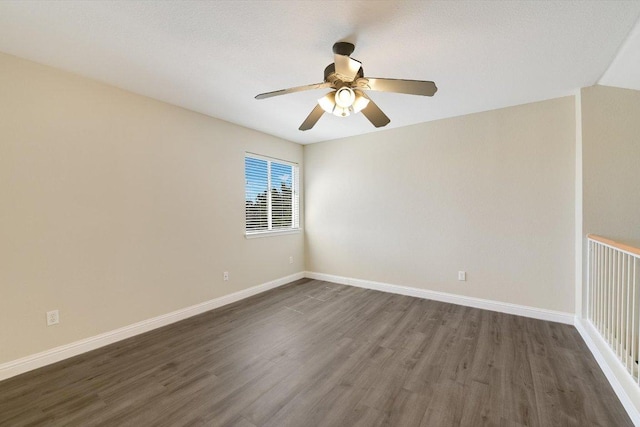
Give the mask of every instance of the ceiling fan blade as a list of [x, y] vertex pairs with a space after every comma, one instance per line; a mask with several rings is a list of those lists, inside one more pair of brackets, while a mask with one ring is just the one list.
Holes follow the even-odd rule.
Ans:
[[371, 90], [378, 91], [399, 93], [428, 96], [433, 96], [437, 90], [435, 83], [431, 81], [408, 80], [398, 79], [374, 78], [364, 78], [357, 81], [358, 87]]
[[334, 56], [335, 71], [338, 76], [341, 80], [350, 82], [354, 80], [358, 73], [361, 67], [361, 62], [358, 61], [348, 56], [336, 54]]
[[281, 95], [298, 92], [309, 90], [325, 88], [331, 88], [331, 82], [324, 82], [308, 85], [302, 86], [285, 89], [260, 94], [254, 97], [256, 99], [263, 99]]
[[369, 101], [368, 105], [361, 111], [370, 122], [377, 128], [386, 126], [390, 121], [389, 117], [385, 115], [382, 111], [368, 96], [364, 95]]
[[315, 107], [304, 121], [299, 128], [299, 130], [304, 131], [311, 129], [317, 122], [322, 115], [323, 115], [324, 111], [318, 103]]

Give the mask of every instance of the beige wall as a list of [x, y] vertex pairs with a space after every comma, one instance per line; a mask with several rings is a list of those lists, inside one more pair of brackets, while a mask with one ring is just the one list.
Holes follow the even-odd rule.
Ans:
[[[94, 335], [304, 270], [303, 234], [246, 240], [244, 236], [244, 150], [302, 163], [302, 146], [36, 64], [0, 53], [0, 363]], [[45, 311], [59, 309], [62, 323], [53, 327], [45, 327]], [[222, 282], [222, 271], [230, 271], [231, 281]], [[289, 265], [289, 255], [294, 256], [294, 265]]]
[[[581, 90], [583, 173], [583, 236], [589, 233], [596, 234], [640, 248], [640, 91], [602, 86], [593, 86]], [[640, 412], [640, 395], [637, 385], [633, 382], [602, 340], [594, 338], [594, 343], [611, 369], [635, 410]], [[585, 309], [588, 305], [587, 280], [588, 263], [586, 237], [583, 237], [583, 316], [588, 316]]]
[[[573, 96], [547, 101], [305, 146], [306, 267], [310, 271], [427, 289], [565, 312], [574, 312], [574, 220], [575, 121]], [[457, 282], [457, 270], [467, 270], [468, 281]]]
[[583, 174], [583, 234], [592, 233], [640, 247], [640, 91], [602, 86], [594, 86], [582, 89]]
[[[304, 270], [311, 271], [396, 284], [573, 313], [575, 123], [573, 97], [564, 98], [423, 124], [304, 147], [305, 168], [306, 244], [301, 234], [246, 240], [244, 236], [243, 157], [245, 150], [303, 163], [302, 146], [34, 63], [0, 53], [0, 343], [0, 363], [91, 336]], [[585, 231], [602, 223], [601, 181], [621, 178], [609, 169], [599, 172], [592, 160], [614, 155], [601, 149], [614, 128], [626, 162], [637, 153], [637, 92], [606, 88], [588, 88], [582, 94], [585, 170]], [[44, 312], [59, 308], [62, 324], [46, 328]], [[614, 98], [631, 104], [612, 115], [605, 103]], [[457, 282], [457, 270], [467, 270], [468, 281]], [[624, 120], [631, 128], [622, 132], [615, 120]], [[640, 227], [622, 232], [631, 240]], [[627, 164], [625, 175], [637, 173], [637, 167]], [[223, 270], [231, 271], [231, 281], [222, 282]], [[627, 135], [635, 135], [635, 147]]]

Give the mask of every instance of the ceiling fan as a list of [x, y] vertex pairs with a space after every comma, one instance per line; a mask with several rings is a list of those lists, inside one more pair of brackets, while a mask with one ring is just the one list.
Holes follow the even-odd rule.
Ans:
[[360, 62], [350, 57], [355, 48], [354, 44], [346, 42], [338, 42], [333, 45], [334, 62], [326, 67], [324, 71], [324, 82], [280, 90], [257, 95], [255, 99], [263, 99], [286, 94], [315, 89], [330, 88], [334, 90], [318, 100], [318, 103], [298, 129], [304, 131], [311, 129], [325, 112], [342, 117], [348, 116], [352, 113], [362, 112], [369, 121], [376, 127], [384, 127], [391, 121], [364, 91], [367, 90], [400, 93], [416, 95], [433, 96], [437, 90], [435, 83], [431, 81], [408, 80], [364, 77], [364, 72]]

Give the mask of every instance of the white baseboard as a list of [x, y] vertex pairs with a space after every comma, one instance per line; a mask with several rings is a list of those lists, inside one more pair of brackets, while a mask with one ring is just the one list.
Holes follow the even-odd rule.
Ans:
[[633, 381], [627, 373], [624, 367], [605, 341], [592, 325], [590, 321], [576, 317], [575, 321], [575, 325], [612, 387], [618, 398], [627, 412], [635, 426], [640, 427], [640, 389]]
[[307, 271], [304, 276], [308, 278], [369, 289], [433, 300], [465, 306], [527, 317], [572, 325], [574, 324], [574, 314], [537, 308], [526, 306], [477, 298], [417, 288], [345, 277]]
[[162, 315], [94, 336], [5, 363], [0, 364], [0, 381], [30, 371], [107, 345], [185, 319], [241, 300], [305, 277], [303, 271], [295, 274], [284, 277], [185, 308]]

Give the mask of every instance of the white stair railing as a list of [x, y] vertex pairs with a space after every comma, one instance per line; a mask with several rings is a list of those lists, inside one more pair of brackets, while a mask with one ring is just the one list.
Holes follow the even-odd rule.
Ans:
[[617, 356], [636, 385], [640, 386], [638, 365], [639, 353], [640, 299], [640, 249], [615, 242], [596, 235], [588, 234], [588, 319]]

